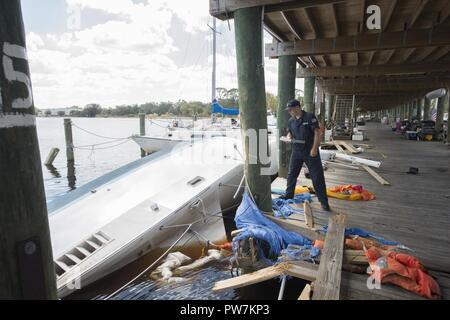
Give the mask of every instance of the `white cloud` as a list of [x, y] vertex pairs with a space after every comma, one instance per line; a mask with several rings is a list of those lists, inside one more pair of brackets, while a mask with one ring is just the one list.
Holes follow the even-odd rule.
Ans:
[[[57, 34], [38, 34], [31, 32], [27, 34], [27, 45], [36, 107], [59, 107], [75, 105], [83, 106], [89, 103], [99, 103], [107, 107], [121, 104], [142, 103], [149, 101], [175, 101], [179, 99], [206, 101], [210, 99], [212, 66], [211, 43], [205, 44], [204, 49], [190, 46], [195, 58], [191, 65], [181, 66], [182, 62], [172, 57], [188, 42], [182, 36], [199, 34], [206, 39], [211, 32], [205, 24], [212, 19], [209, 16], [208, 0], [185, 1], [179, 0], [149, 0], [135, 4], [132, 0], [65, 0], [70, 5], [79, 5], [84, 10], [99, 10], [111, 15], [110, 20], [104, 23], [92, 24], [89, 28]], [[217, 22], [227, 33], [218, 37], [220, 49], [217, 58], [217, 87], [237, 88], [236, 59], [234, 45], [234, 31], [228, 31], [225, 23]], [[277, 61], [266, 59], [266, 87], [269, 92], [276, 93]], [[183, 24], [183, 35], [169, 35], [175, 19]], [[179, 37], [178, 43], [173, 37]]]

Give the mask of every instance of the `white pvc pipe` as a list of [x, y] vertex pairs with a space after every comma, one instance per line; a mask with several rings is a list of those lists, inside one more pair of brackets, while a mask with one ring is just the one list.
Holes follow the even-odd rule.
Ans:
[[282, 281], [278, 297], [278, 300], [282, 300], [284, 293], [284, 292], [287, 278], [288, 277], [284, 275], [282, 279]]
[[340, 159], [343, 160], [348, 161], [354, 164], [358, 164], [365, 165], [378, 168], [381, 166], [381, 162], [353, 156], [337, 152], [336, 151], [336, 156], [335, 154], [336, 159]]

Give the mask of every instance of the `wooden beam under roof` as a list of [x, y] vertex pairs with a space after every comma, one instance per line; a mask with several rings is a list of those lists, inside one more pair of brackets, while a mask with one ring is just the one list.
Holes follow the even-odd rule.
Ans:
[[328, 67], [303, 69], [297, 69], [297, 76], [298, 78], [315, 76], [322, 77], [335, 77], [339, 76], [344, 77], [369, 76], [377, 76], [403, 74], [413, 74], [428, 73], [444, 71], [450, 71], [450, 63], [423, 63], [419, 64], [398, 64], [378, 65], [356, 66]]
[[309, 8], [304, 8], [303, 10], [306, 17], [306, 21], [310, 27], [312, 31], [313, 35], [313, 38], [315, 38], [319, 37], [319, 32], [318, 28], [311, 11]]
[[395, 49], [392, 49], [388, 54], [384, 62], [384, 64], [388, 64], [392, 58], [396, 51]]
[[411, 17], [407, 26], [408, 29], [410, 29], [413, 27], [417, 20], [419, 18], [427, 4], [428, 4], [429, 0], [420, 0], [420, 1], [419, 5], [415, 8], [413, 15]]
[[339, 22], [337, 17], [335, 4], [331, 4], [330, 7], [332, 11], [332, 15], [331, 16], [333, 24], [335, 29], [335, 33], [336, 37], [340, 35], [340, 29]]
[[443, 8], [439, 13], [439, 17], [440, 19], [439, 23], [444, 23], [450, 15], [450, 1], [448, 1]]
[[365, 24], [366, 8], [366, 2], [365, 0], [361, 0], [361, 5], [360, 3], [361, 8], [360, 17], [359, 28], [358, 32], [363, 32]]
[[[268, 19], [265, 19], [264, 22], [264, 28], [268, 33], [272, 35], [272, 37], [281, 42], [289, 40], [271, 23]], [[308, 65], [302, 58], [298, 57], [298, 61], [301, 66], [306, 68]]]
[[346, 1], [344, 0], [210, 0], [210, 14], [215, 17], [224, 20], [232, 18], [235, 10], [246, 8], [264, 6], [267, 13], [274, 12], [292, 10], [314, 7], [336, 3], [341, 3]]
[[281, 15], [284, 20], [286, 24], [290, 30], [298, 40], [302, 40], [303, 39], [303, 35], [300, 31], [294, 24], [294, 19], [291, 17], [289, 12], [281, 12]]
[[386, 32], [388, 27], [391, 20], [392, 15], [397, 4], [397, 0], [391, 0], [389, 3], [388, 9], [387, 10], [382, 16], [383, 23], [382, 30], [384, 32]]
[[335, 38], [324, 38], [320, 39], [304, 40], [296, 42], [287, 42], [275, 44], [266, 44], [266, 56], [271, 57], [276, 57], [284, 55], [292, 55], [305, 56], [357, 52], [409, 48], [426, 47], [435, 46], [450, 45], [450, 33], [446, 27], [432, 29], [415, 29], [406, 31], [368, 34], [360, 34], [353, 36], [342, 36]]
[[[336, 4], [331, 4], [332, 15], [332, 19], [335, 31], [335, 37], [338, 37], [340, 34], [340, 30], [339, 21], [337, 17], [336, 8]], [[342, 65], [342, 57], [343, 56], [339, 55], [340, 64], [338, 65]]]
[[432, 77], [426, 76], [413, 76], [415, 77], [407, 76], [390, 77], [388, 76], [376, 77], [336, 79], [322, 80], [321, 79], [320, 84], [326, 87], [329, 86], [344, 86], [348, 87], [369, 86], [381, 86], [391, 86], [398, 85], [419, 84], [429, 82], [441, 83], [443, 85], [450, 81], [450, 75], [444, 75], [442, 76], [436, 76]]
[[450, 52], [450, 46], [446, 46], [442, 47], [436, 51], [430, 56], [428, 58], [432, 61], [438, 61], [445, 56]]
[[349, 79], [327, 80], [319, 80], [318, 84], [322, 86], [327, 93], [332, 94], [353, 94], [366, 95], [369, 93], [376, 93], [385, 94], [391, 92], [402, 92], [404, 93], [412, 91], [431, 91], [436, 89], [449, 87], [450, 83], [450, 78], [448, 77], [426, 77], [407, 79], [393, 79], [367, 78]]

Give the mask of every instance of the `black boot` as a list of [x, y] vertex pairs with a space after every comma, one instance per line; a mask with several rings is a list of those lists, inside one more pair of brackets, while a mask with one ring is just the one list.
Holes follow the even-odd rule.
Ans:
[[278, 198], [281, 199], [286, 200], [289, 199], [293, 199], [293, 195], [285, 194], [282, 195]]

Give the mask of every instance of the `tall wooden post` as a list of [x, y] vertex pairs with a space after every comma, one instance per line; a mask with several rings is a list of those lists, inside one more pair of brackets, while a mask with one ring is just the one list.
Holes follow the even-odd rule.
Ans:
[[[140, 132], [140, 136], [144, 136], [146, 135], [145, 118], [145, 114], [143, 113], [139, 113]], [[141, 147], [141, 157], [145, 157], [146, 156], [146, 152]]]
[[285, 135], [287, 134], [287, 124], [290, 116], [285, 109], [288, 101], [295, 98], [296, 65], [296, 56], [281, 56], [278, 60], [278, 98], [277, 121], [278, 132], [279, 136], [278, 138], [279, 162], [279, 167], [278, 176], [286, 178], [287, 176], [289, 164], [289, 159], [291, 152], [291, 145], [286, 143], [280, 142], [279, 137]]
[[319, 122], [322, 124], [326, 123], [325, 122], [325, 102], [323, 89], [321, 88], [318, 92], [318, 96], [320, 104], [319, 106], [320, 106]]
[[326, 94], [325, 99], [326, 120], [328, 122], [330, 122], [331, 121], [333, 104], [334, 96], [329, 94]]
[[423, 120], [430, 120], [431, 116], [430, 114], [431, 100], [425, 97], [424, 100], [424, 105]]
[[444, 111], [445, 102], [448, 98], [449, 93], [447, 91], [446, 95], [439, 98], [438, 99], [436, 114], [436, 120], [435, 125], [436, 131], [437, 133], [441, 131], [442, 128]]
[[410, 102], [408, 110], [408, 119], [411, 120], [413, 119], [414, 113], [414, 109], [416, 104], [416, 100], [414, 100]]
[[[271, 202], [270, 175], [261, 174], [266, 165], [262, 164], [259, 149], [259, 143], [261, 136], [261, 130], [266, 130], [264, 136], [267, 135], [267, 126], [266, 105], [264, 71], [263, 63], [262, 48], [263, 43], [262, 10], [261, 6], [236, 10], [234, 14], [238, 81], [239, 91], [239, 104], [241, 115], [241, 129], [244, 136], [243, 141], [245, 156], [245, 174], [247, 178], [247, 191], [251, 191], [259, 208], [264, 211], [271, 211], [272, 201]], [[252, 130], [256, 135], [256, 142], [252, 139], [246, 139], [252, 135]], [[256, 143], [256, 146], [250, 146], [251, 143]]]
[[63, 120], [65, 121], [64, 122], [65, 141], [66, 145], [66, 153], [67, 161], [70, 162], [74, 162], [74, 153], [73, 142], [72, 125], [70, 117]]
[[26, 50], [25, 37], [20, 0], [0, 0], [0, 71], [0, 299], [56, 299], [56, 285], [45, 195], [35, 121], [35, 113]]
[[415, 102], [417, 103], [416, 106], [417, 106], [416, 111], [416, 117], [418, 121], [421, 121], [422, 119], [422, 111], [423, 103], [423, 99], [419, 99]]
[[315, 111], [314, 101], [315, 83], [315, 77], [307, 77], [305, 78], [304, 79], [304, 109], [305, 111], [314, 113]]
[[[447, 145], [450, 149], [450, 119], [447, 119]], [[449, 115], [450, 113], [450, 87], [448, 87], [447, 90], [447, 103], [448, 109], [447, 111]]]

